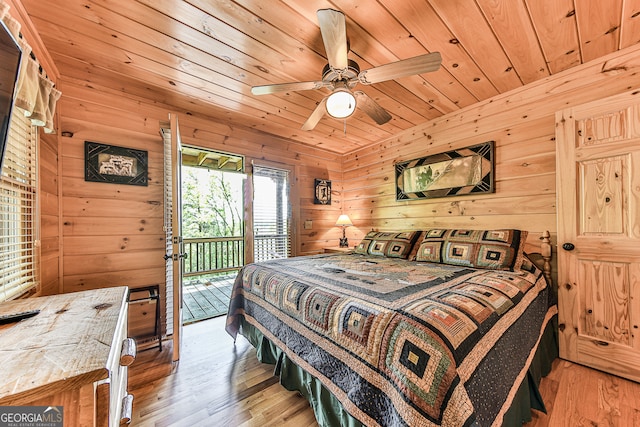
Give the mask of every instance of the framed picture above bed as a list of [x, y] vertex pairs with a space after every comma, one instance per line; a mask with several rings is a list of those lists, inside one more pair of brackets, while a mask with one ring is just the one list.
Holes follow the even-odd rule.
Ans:
[[395, 163], [396, 201], [406, 200], [436, 198], [465, 195], [473, 193], [491, 193], [495, 192], [494, 181], [494, 141], [488, 141], [481, 144], [401, 162]]

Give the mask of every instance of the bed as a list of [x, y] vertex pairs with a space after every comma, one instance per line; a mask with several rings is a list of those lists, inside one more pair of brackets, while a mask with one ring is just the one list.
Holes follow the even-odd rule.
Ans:
[[555, 293], [550, 285], [550, 245], [547, 236], [542, 245], [543, 265], [540, 269], [524, 251], [527, 233], [519, 230], [464, 230], [434, 229], [425, 231], [368, 233], [352, 254], [320, 254], [245, 265], [236, 277], [227, 318], [227, 332], [235, 339], [239, 332], [253, 344], [261, 361], [276, 364], [275, 373], [285, 387], [307, 396], [320, 426], [514, 426], [530, 419], [531, 408], [545, 410], [537, 388], [540, 378], [548, 373], [557, 352]]

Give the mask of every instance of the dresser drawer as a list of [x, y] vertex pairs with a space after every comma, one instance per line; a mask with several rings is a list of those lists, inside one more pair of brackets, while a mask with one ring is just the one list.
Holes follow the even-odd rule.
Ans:
[[115, 335], [107, 367], [109, 374], [108, 378], [98, 383], [96, 392], [97, 404], [97, 426], [104, 427], [112, 427], [127, 423], [130, 419], [130, 407], [133, 397], [127, 393], [128, 375], [128, 366], [134, 361], [136, 349], [135, 341], [127, 337], [128, 323], [128, 308], [122, 312]]

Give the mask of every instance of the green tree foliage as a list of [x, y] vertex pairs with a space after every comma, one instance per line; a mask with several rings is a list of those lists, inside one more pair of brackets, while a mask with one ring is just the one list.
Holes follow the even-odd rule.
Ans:
[[183, 234], [186, 238], [209, 237], [226, 237], [242, 235], [242, 175], [235, 173], [215, 171], [199, 168], [183, 166], [182, 173]]

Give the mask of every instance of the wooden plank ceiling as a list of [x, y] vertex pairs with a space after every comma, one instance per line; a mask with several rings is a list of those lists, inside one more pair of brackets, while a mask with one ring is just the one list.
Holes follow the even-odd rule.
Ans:
[[[195, 114], [214, 115], [230, 126], [245, 126], [343, 154], [368, 145], [413, 126], [640, 42], [640, 0], [214, 0], [21, 0], [59, 69], [61, 80], [107, 88], [171, 104]], [[394, 119], [380, 126], [359, 110], [345, 121], [324, 117], [312, 132], [299, 129], [321, 99], [329, 93], [326, 89], [256, 96], [250, 94], [251, 85], [320, 80], [326, 58], [315, 11], [322, 8], [331, 8], [345, 12], [350, 46], [349, 58], [355, 60], [362, 70], [437, 50], [443, 57], [439, 71], [375, 84], [357, 86], [390, 112]]]

